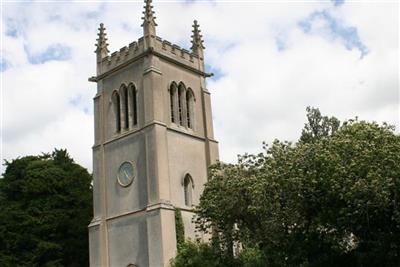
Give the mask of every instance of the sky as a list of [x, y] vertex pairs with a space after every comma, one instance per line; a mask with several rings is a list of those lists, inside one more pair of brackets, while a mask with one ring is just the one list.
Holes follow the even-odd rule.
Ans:
[[[322, 1], [188, 1], [155, 1], [154, 6], [157, 25], [157, 36], [189, 49], [193, 20], [198, 19], [205, 42], [205, 56], [207, 71], [216, 74], [206, 82], [211, 93], [215, 136], [219, 142], [220, 160], [235, 163], [238, 154], [260, 152], [264, 141], [270, 144], [274, 139], [297, 141], [306, 120], [306, 106], [318, 107], [323, 114], [345, 120], [357, 117], [362, 120], [386, 122], [400, 128], [399, 97], [399, 5], [397, 1], [352, 1], [348, 0]], [[66, 148], [74, 159], [90, 171], [92, 167], [93, 123], [93, 100], [97, 85], [86, 80], [95, 74], [95, 46], [98, 24], [103, 22], [107, 30], [110, 52], [116, 51], [142, 36], [141, 19], [143, 8], [143, 1], [23, 1], [2, 1], [1, 32], [1, 160], [49, 152], [56, 148]]]

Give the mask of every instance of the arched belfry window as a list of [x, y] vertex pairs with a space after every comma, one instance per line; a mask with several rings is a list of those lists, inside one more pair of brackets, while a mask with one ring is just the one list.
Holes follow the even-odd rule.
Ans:
[[194, 110], [193, 112], [194, 106], [194, 96], [192, 91], [189, 87], [188, 90], [186, 92], [186, 111], [187, 127], [193, 129], [194, 115]]
[[137, 90], [133, 84], [132, 83], [128, 85], [129, 104], [129, 116], [131, 123], [132, 126], [136, 126], [138, 123], [138, 111], [137, 98], [138, 100], [137, 94]]
[[186, 88], [185, 84], [181, 81], [178, 86], [176, 82], [172, 82], [169, 88], [170, 113], [171, 121], [172, 122], [185, 127], [189, 128], [194, 129], [194, 105], [195, 97], [193, 92], [191, 88]]
[[186, 174], [183, 181], [184, 191], [184, 197], [185, 205], [191, 207], [192, 205], [192, 193], [194, 185], [193, 182], [192, 177], [189, 175], [191, 174]]
[[169, 93], [170, 99], [170, 109], [171, 115], [170, 113], [171, 118], [171, 122], [176, 123], [177, 119], [176, 114], [176, 101], [177, 91], [177, 87], [176, 83], [173, 82], [170, 87]]
[[120, 132], [121, 130], [121, 120], [120, 103], [120, 97], [118, 92], [117, 91], [114, 91], [113, 95], [112, 93], [112, 103], [113, 107], [115, 124], [115, 128], [116, 132]]
[[185, 126], [186, 122], [185, 123], [186, 111], [185, 113], [186, 107], [186, 89], [184, 84], [182, 83], [180, 83], [178, 89], [178, 108], [179, 124], [183, 126]]
[[129, 107], [128, 92], [127, 87], [124, 85], [123, 84], [120, 88], [121, 106], [121, 115], [123, 123], [123, 127], [126, 129], [130, 128], [129, 127]]

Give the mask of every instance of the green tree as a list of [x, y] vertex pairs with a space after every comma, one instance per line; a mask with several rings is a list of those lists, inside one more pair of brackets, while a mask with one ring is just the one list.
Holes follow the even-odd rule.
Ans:
[[300, 142], [312, 142], [330, 136], [339, 129], [340, 123], [338, 119], [334, 117], [322, 116], [321, 112], [316, 108], [308, 107], [306, 108], [307, 114], [307, 122], [305, 125], [300, 138]]
[[[324, 116], [316, 109], [307, 108], [308, 121], [298, 143], [275, 141], [270, 148], [265, 144], [265, 153], [241, 156], [237, 165], [216, 164], [211, 170], [211, 177], [206, 185], [197, 210], [198, 216], [197, 225], [200, 230], [213, 234], [213, 240], [210, 246], [217, 255], [233, 258], [232, 244], [239, 242], [244, 249], [237, 259], [259, 258], [265, 266], [384, 266], [391, 267], [400, 266], [400, 136], [395, 134], [392, 126], [353, 120], [347, 121], [341, 125], [337, 119]], [[242, 260], [239, 266], [246, 266]]]
[[0, 183], [0, 266], [88, 266], [88, 239], [87, 228], [92, 216], [92, 199], [91, 176], [86, 169], [75, 163], [65, 150], [56, 150], [52, 153], [39, 156], [28, 156], [16, 159], [5, 163], [6, 169]]
[[178, 250], [180, 250], [181, 247], [185, 240], [184, 239], [185, 234], [183, 220], [181, 212], [181, 210], [177, 208], [175, 210], [175, 221], [176, 237], [176, 241]]

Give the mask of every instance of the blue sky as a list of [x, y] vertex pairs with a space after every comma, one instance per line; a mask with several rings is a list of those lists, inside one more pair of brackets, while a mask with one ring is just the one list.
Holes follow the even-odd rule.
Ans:
[[[364, 57], [368, 52], [368, 47], [363, 43], [358, 34], [356, 27], [345, 25], [342, 21], [335, 18], [326, 10], [313, 12], [309, 17], [299, 22], [299, 26], [302, 28], [305, 33], [312, 34], [321, 34], [326, 38], [334, 40], [339, 39], [348, 50], [357, 49], [360, 51], [360, 58]], [[324, 22], [324, 26], [319, 29], [314, 29], [313, 25], [316, 20], [320, 20]], [[340, 1], [336, 1], [337, 4]]]
[[340, 6], [340, 5], [344, 4], [345, 0], [332, 0], [332, 2], [333, 2], [335, 6]]
[[56, 61], [60, 61], [67, 60], [71, 58], [71, 48], [67, 46], [58, 43], [47, 47], [45, 51], [37, 53], [32, 53], [29, 51], [29, 47], [25, 46], [25, 52], [28, 58], [29, 63], [32, 64], [42, 64], [48, 61], [54, 60]]
[[[398, 60], [398, 3], [394, 1], [360, 3], [336, 0], [324, 1], [282, 3], [274, 1], [225, 2], [221, 1], [158, 1], [154, 3], [158, 26], [157, 35], [186, 48], [190, 47], [191, 26], [194, 19], [198, 20], [205, 40], [206, 68], [215, 75], [206, 83], [211, 91], [216, 139], [220, 140], [220, 154], [223, 161], [234, 162], [237, 154], [260, 151], [262, 141], [272, 142], [275, 138], [296, 141], [305, 121], [305, 107], [310, 106], [319, 107], [324, 114], [338, 116], [341, 120], [357, 116], [362, 119], [388, 122], [399, 127]], [[3, 4], [2, 53], [0, 64], [3, 77], [3, 124], [2, 128], [3, 146], [2, 157], [8, 159], [23, 155], [49, 151], [56, 147], [69, 149], [78, 162], [91, 169], [91, 149], [93, 133], [93, 120], [92, 99], [95, 93], [95, 85], [86, 80], [95, 73], [94, 45], [99, 22], [105, 22], [112, 52], [141, 37], [141, 21], [142, 3], [84, 2], [15, 2]]]

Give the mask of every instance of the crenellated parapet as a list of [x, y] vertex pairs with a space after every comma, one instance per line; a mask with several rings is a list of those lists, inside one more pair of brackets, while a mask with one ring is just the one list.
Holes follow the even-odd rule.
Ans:
[[159, 37], [154, 37], [154, 47], [149, 48], [145, 48], [144, 39], [142, 36], [137, 42], [133, 42], [106, 56], [99, 62], [100, 66], [98, 66], [101, 71], [98, 75], [101, 75], [110, 71], [112, 71], [134, 61], [139, 60], [150, 53], [152, 53], [168, 61], [173, 61], [185, 67], [185, 66], [191, 69], [195, 69], [200, 71], [199, 64], [204, 60], [197, 54], [170, 42]]
[[143, 47], [143, 40], [142, 38], [137, 42], [133, 42], [128, 45], [123, 47], [117, 51], [114, 52], [102, 59], [101, 63], [100, 61], [101, 66], [99, 66], [102, 71], [100, 75], [107, 72], [119, 67], [120, 66], [127, 62], [133, 61], [134, 60], [142, 55], [144, 51]]
[[200, 61], [204, 60], [191, 51], [188, 50], [170, 42], [157, 37], [156, 39], [155, 46], [155, 51], [167, 57], [179, 62], [183, 64], [197, 69], [198, 67], [199, 61]]

